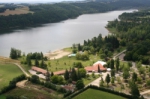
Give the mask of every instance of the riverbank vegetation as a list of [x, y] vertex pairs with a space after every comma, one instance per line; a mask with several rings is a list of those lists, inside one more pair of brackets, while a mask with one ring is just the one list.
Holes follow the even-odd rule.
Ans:
[[[98, 2], [93, 2], [75, 3], [65, 3], [47, 4], [29, 5], [28, 6], [30, 10], [31, 11], [35, 13], [31, 13], [18, 15], [0, 16], [0, 28], [1, 32], [0, 33], [7, 32], [14, 29], [19, 28], [23, 28], [32, 26], [36, 26], [41, 24], [57, 22], [68, 19], [69, 18], [74, 18], [82, 14], [93, 13], [100, 13], [108, 11], [123, 9], [128, 8], [134, 8], [145, 7], [149, 5], [146, 5], [150, 3], [150, 1], [146, 0], [145, 0], [141, 2], [141, 0], [120, 0], [113, 2], [114, 1], [107, 3], [109, 2], [105, 2], [105, 3], [97, 1]], [[0, 8], [1, 9], [4, 7]]]
[[123, 13], [123, 14], [119, 16], [120, 21], [118, 20], [117, 19], [111, 22], [109, 22], [108, 26], [107, 24], [107, 28], [111, 30], [113, 28], [116, 32], [113, 33], [120, 39], [120, 45], [122, 46], [126, 46], [127, 48], [127, 53], [126, 51], [124, 59], [130, 61], [140, 61], [144, 64], [150, 64], [150, 52], [149, 54], [150, 48], [150, 34], [149, 36], [150, 29], [149, 31], [150, 26], [149, 24], [150, 20], [148, 19], [150, 19], [149, 14], [150, 16], [149, 10], [143, 10], [145, 11], [141, 11], [132, 13]]

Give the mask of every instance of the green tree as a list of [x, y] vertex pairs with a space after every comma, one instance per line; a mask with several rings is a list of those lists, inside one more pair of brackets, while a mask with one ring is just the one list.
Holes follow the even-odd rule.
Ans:
[[79, 70], [78, 68], [78, 71], [81, 77], [82, 78], [86, 77], [86, 70], [84, 68], [80, 68]]
[[107, 87], [110, 82], [110, 75], [108, 73], [105, 79], [105, 80], [107, 84]]
[[39, 67], [39, 62], [36, 58], [35, 60], [35, 64], [34, 65], [38, 67]]
[[36, 75], [32, 75], [32, 77], [30, 79], [31, 82], [34, 83], [38, 84], [40, 81], [38, 76]]
[[123, 77], [125, 80], [129, 78], [130, 76], [129, 71], [124, 71], [123, 73]]
[[132, 75], [132, 80], [136, 82], [137, 80], [137, 74], [134, 72]]
[[117, 58], [116, 63], [116, 71], [120, 70], [119, 69], [120, 64], [119, 59], [120, 58]]
[[77, 81], [77, 77], [78, 79], [76, 71], [73, 67], [72, 69], [71, 72], [71, 78], [73, 81]]
[[83, 88], [84, 88], [85, 85], [84, 84], [82, 80], [78, 80], [76, 83], [76, 88], [79, 90]]
[[132, 81], [129, 83], [130, 89], [131, 87], [131, 92], [132, 96], [136, 99], [138, 99], [138, 98], [140, 95], [138, 88], [134, 81]]
[[111, 64], [110, 68], [113, 69], [114, 69], [114, 60], [112, 58], [111, 61], [110, 66]]
[[100, 85], [98, 86], [103, 87], [104, 85], [104, 81], [102, 77], [101, 76]]
[[111, 77], [115, 77], [115, 69], [112, 69], [111, 72]]
[[66, 70], [64, 76], [65, 80], [69, 80], [69, 73], [67, 69]]

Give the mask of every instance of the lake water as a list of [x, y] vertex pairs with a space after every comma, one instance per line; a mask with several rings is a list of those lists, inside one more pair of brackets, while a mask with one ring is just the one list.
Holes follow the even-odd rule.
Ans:
[[109, 21], [116, 19], [118, 16], [124, 12], [132, 12], [136, 10], [123, 10], [121, 11], [113, 11], [104, 13], [92, 14], [85, 14], [80, 16], [75, 19], [70, 19], [60, 22], [56, 23], [46, 24], [40, 27], [24, 29], [25, 30], [16, 30], [11, 33], [7, 34], [4, 34], [0, 35], [0, 56], [7, 56], [8, 58], [10, 51], [11, 47], [13, 47], [17, 49], [19, 49], [23, 52], [27, 53], [32, 52], [41, 52], [45, 53], [51, 51], [52, 51], [66, 47], [72, 46], [73, 43], [80, 43], [82, 44], [84, 40], [90, 39], [94, 37], [94, 36], [98, 36], [101, 33], [103, 37], [109, 34], [108, 33], [107, 29], [105, 29], [105, 27]]

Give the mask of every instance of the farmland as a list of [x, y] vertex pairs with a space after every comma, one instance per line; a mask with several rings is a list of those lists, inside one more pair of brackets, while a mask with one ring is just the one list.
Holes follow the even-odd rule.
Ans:
[[16, 66], [12, 64], [7, 64], [1, 63], [0, 66], [0, 89], [3, 88], [3, 87], [8, 85], [9, 84], [9, 80], [10, 81], [15, 77], [19, 76], [19, 75], [23, 74], [21, 70]]
[[72, 99], [125, 99], [127, 98], [123, 98], [123, 97], [112, 94], [105, 92], [97, 90], [91, 89], [87, 89], [87, 90], [83, 92]]
[[4, 13], [0, 13], [0, 15], [6, 16], [11, 15], [16, 15], [25, 14], [32, 13], [34, 12], [30, 11], [28, 7], [22, 6], [24, 7], [16, 8], [15, 10], [11, 10], [7, 9]]

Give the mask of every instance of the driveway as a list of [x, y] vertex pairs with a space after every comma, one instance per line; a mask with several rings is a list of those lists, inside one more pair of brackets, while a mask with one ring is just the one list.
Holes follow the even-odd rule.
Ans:
[[[92, 85], [99, 86], [99, 85], [101, 78], [100, 76], [99, 78], [98, 78], [92, 82], [87, 85], [88, 87], [88, 85]], [[105, 79], [108, 73], [109, 74], [111, 73], [109, 72], [102, 72], [101, 75], [102, 73], [102, 77], [105, 82]]]

